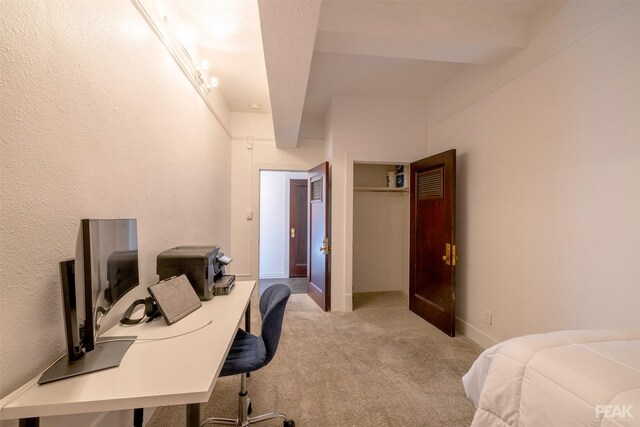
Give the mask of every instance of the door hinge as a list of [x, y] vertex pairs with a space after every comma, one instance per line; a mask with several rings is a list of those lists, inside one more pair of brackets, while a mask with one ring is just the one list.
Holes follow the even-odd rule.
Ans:
[[452, 250], [452, 264], [453, 266], [457, 265], [458, 260], [458, 256], [456, 254], [456, 246], [454, 243]]
[[295, 238], [295, 228], [291, 228], [290, 232], [290, 236], [291, 238]]

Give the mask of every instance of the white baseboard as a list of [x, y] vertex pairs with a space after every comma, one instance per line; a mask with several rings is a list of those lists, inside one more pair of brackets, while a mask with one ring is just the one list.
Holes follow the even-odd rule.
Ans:
[[352, 312], [353, 310], [353, 295], [351, 294], [345, 294], [345, 300], [344, 311], [348, 312]]
[[278, 272], [280, 273], [261, 273], [259, 277], [261, 278], [259, 279], [287, 279], [288, 275], [283, 272]]
[[463, 320], [456, 316], [456, 332], [461, 334], [465, 336], [479, 345], [483, 348], [486, 349], [500, 342], [469, 323]]

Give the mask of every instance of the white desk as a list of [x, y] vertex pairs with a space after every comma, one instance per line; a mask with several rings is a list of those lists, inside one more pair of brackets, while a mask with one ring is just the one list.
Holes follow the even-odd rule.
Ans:
[[[116, 325], [101, 337], [136, 335], [138, 340], [129, 348], [119, 367], [70, 378], [38, 386], [37, 377], [0, 401], [0, 419], [25, 419], [58, 415], [121, 410], [183, 404], [187, 404], [187, 425], [196, 425], [196, 417], [199, 425], [199, 403], [208, 401], [244, 313], [250, 308], [249, 302], [255, 287], [255, 281], [237, 282], [230, 295], [214, 297], [211, 301], [204, 302], [201, 308], [170, 327], [161, 319], [132, 326]], [[144, 340], [173, 337], [157, 341]], [[31, 425], [37, 425], [37, 420], [33, 420]], [[29, 425], [27, 421], [20, 421], [24, 425]], [[198, 331], [187, 333], [201, 327]]]

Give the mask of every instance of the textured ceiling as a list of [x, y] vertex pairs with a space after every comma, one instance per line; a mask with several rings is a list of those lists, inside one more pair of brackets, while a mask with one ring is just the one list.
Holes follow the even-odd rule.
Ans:
[[426, 98], [468, 64], [491, 66], [503, 63], [528, 45], [530, 17], [546, 2], [517, 0], [489, 1], [480, 0], [440, 1], [371, 0], [363, 1], [337, 0], [326, 1], [314, 0], [155, 0], [153, 8], [167, 15], [179, 36], [197, 62], [206, 59], [210, 62], [210, 75], [218, 77], [221, 91], [231, 111], [251, 112], [250, 104], [261, 104], [261, 112], [272, 112], [277, 145], [281, 147], [296, 147], [303, 114], [322, 116], [333, 94]]
[[[528, 46], [530, 17], [546, 3], [541, 1], [506, 0], [502, 1], [420, 1], [388, 0], [376, 1], [322, 0], [318, 20], [300, 18], [314, 15], [319, 1], [282, 1], [260, 0], [259, 4], [266, 61], [278, 146], [289, 146], [296, 143], [301, 119], [299, 105], [304, 99], [303, 110], [304, 115], [318, 117], [324, 114], [332, 95], [339, 94], [420, 98], [426, 98], [468, 64], [491, 66], [503, 63]], [[307, 87], [304, 92], [299, 89], [303, 81]], [[296, 14], [288, 11], [295, 4]]]
[[259, 112], [271, 113], [271, 106], [263, 50], [257, 0], [154, 0], [148, 7], [153, 9], [160, 20], [164, 14], [168, 17], [172, 30], [186, 47], [197, 64], [206, 59], [210, 64], [208, 75], [217, 77], [220, 85], [215, 90], [221, 91], [231, 111], [242, 112], [252, 112], [250, 105], [257, 102], [262, 108]]
[[317, 115], [324, 114], [332, 94], [341, 94], [371, 96], [386, 96], [416, 98], [425, 98], [464, 66], [458, 63], [430, 61], [422, 61], [400, 58], [388, 58], [376, 56], [356, 55], [333, 53], [315, 52], [312, 63], [304, 109], [304, 114]]
[[260, 17], [269, 85], [276, 143], [280, 147], [295, 147], [297, 143], [312, 56], [316, 30], [320, 9], [320, 1], [280, 0], [259, 0]]

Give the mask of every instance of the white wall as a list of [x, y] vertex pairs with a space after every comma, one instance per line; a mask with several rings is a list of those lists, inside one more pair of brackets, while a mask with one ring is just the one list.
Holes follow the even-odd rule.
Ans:
[[155, 267], [156, 253], [176, 245], [215, 242], [227, 247], [230, 240], [230, 140], [129, 0], [115, 0], [107, 2], [65, 1], [30, 2], [1, 1], [0, 34], [4, 46], [0, 54], [2, 102], [0, 159], [1, 163], [0, 284], [0, 392], [3, 396], [33, 377], [65, 351], [58, 271], [58, 261], [74, 256], [79, 223], [82, 218], [137, 217], [141, 284], [146, 286], [156, 281]]
[[288, 250], [288, 239], [285, 240], [285, 232], [287, 228], [285, 221], [285, 173], [277, 171], [262, 171], [260, 175], [260, 263], [259, 278], [281, 278], [288, 277], [288, 271], [285, 271], [285, 246]]
[[425, 157], [427, 150], [427, 105], [426, 100], [333, 95], [329, 112], [325, 117], [330, 136], [326, 136], [328, 145], [326, 152], [331, 154], [332, 194], [332, 225], [331, 240], [332, 252], [331, 305], [333, 311], [351, 310], [352, 293], [353, 225], [353, 163], [357, 161], [372, 162], [406, 163]]
[[[271, 116], [267, 114], [243, 113], [231, 113], [232, 131], [233, 135], [231, 161], [231, 246], [230, 254], [235, 258], [228, 271], [240, 277], [256, 280], [259, 274], [259, 220], [260, 216], [259, 183], [260, 170], [306, 171], [325, 161], [325, 147], [323, 139], [300, 139], [297, 148], [289, 149], [281, 149], [276, 147]], [[252, 212], [252, 220], [247, 219], [247, 212]], [[247, 141], [251, 141], [252, 149], [248, 148]]]
[[366, 292], [402, 291], [407, 296], [409, 291], [409, 266], [408, 262], [409, 236], [409, 193], [354, 192], [353, 197], [353, 293]]
[[[533, 21], [530, 47], [501, 67], [470, 67], [447, 84], [429, 102], [429, 153], [436, 153], [455, 147], [458, 151], [458, 266], [457, 309], [462, 331], [485, 346], [518, 335], [561, 329], [631, 327], [640, 325], [640, 272], [638, 265], [640, 250], [640, 41], [640, 6], [606, 2], [553, 3]], [[485, 308], [494, 312], [493, 327], [483, 323]]]

